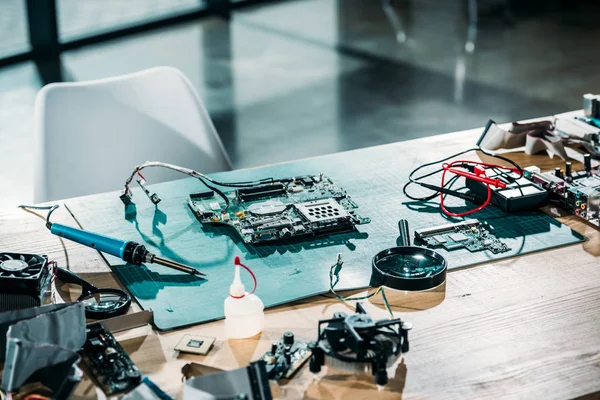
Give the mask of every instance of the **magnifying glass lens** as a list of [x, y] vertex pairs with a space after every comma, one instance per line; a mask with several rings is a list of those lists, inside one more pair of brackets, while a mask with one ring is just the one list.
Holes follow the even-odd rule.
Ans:
[[116, 310], [128, 304], [128, 298], [125, 293], [121, 293], [114, 291], [105, 291], [101, 290], [85, 297], [79, 300], [84, 304], [86, 310], [94, 312], [106, 312]]
[[406, 278], [414, 278], [425, 277], [429, 275], [437, 273], [445, 267], [438, 259], [422, 254], [415, 253], [411, 254], [406, 254], [398, 253], [396, 254], [391, 254], [378, 260], [375, 265], [382, 271], [390, 275]]

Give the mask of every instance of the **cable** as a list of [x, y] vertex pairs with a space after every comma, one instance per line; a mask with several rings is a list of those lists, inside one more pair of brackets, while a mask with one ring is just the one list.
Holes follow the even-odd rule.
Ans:
[[169, 169], [197, 178], [201, 178], [215, 185], [229, 187], [248, 187], [261, 185], [266, 183], [273, 182], [273, 178], [267, 178], [255, 181], [229, 182], [221, 182], [214, 180], [206, 175], [192, 169], [187, 168], [163, 162], [151, 161], [153, 162], [146, 162], [137, 166], [126, 181], [124, 186], [127, 192], [129, 188], [129, 185], [133, 179], [133, 177], [143, 169], [153, 167], [160, 167]]
[[[505, 157], [487, 151], [481, 148], [479, 141], [477, 146], [457, 153], [437, 161], [426, 163], [419, 166], [411, 171], [408, 177], [408, 181], [403, 188], [403, 194], [408, 198], [415, 201], [429, 201], [440, 195], [440, 206], [443, 213], [449, 216], [456, 217], [468, 215], [481, 210], [491, 203], [492, 192], [489, 184], [496, 181], [496, 187], [501, 180], [492, 178], [488, 178], [485, 173], [486, 168], [490, 168], [510, 182], [513, 183], [523, 177], [523, 170], [517, 163]], [[458, 178], [461, 175], [468, 179], [478, 180], [487, 186], [487, 195], [485, 199], [473, 194], [460, 192], [451, 188]], [[454, 161], [449, 164], [445, 162], [472, 151], [479, 151], [488, 156], [502, 160], [512, 165], [515, 168], [509, 168], [500, 165], [466, 160]], [[448, 210], [445, 206], [444, 201], [448, 195], [462, 199], [478, 205], [475, 209], [462, 213], [455, 213]], [[408, 189], [411, 184], [415, 184], [432, 191], [430, 195], [419, 197], [409, 194]], [[442, 172], [441, 184], [439, 186], [425, 182], [422, 180]], [[430, 172], [417, 176], [415, 174], [425, 168], [443, 163], [442, 167]], [[447, 172], [457, 174], [446, 182], [445, 177]], [[506, 170], [519, 174], [516, 178], [509, 175], [502, 170]], [[466, 169], [468, 171], [461, 172], [450, 167], [457, 167]], [[478, 165], [484, 168], [477, 168]], [[521, 190], [520, 185], [516, 186]]]
[[60, 206], [57, 204], [54, 205], [50, 206], [41, 206], [23, 205], [19, 205], [18, 208], [25, 209], [45, 210], [49, 210], [49, 211], [46, 217], [46, 226], [49, 230], [52, 225], [50, 221], [51, 214]]
[[[487, 197], [485, 201], [479, 206], [472, 210], [467, 211], [462, 213], [457, 213], [451, 212], [446, 208], [444, 203], [445, 197], [444, 193], [440, 193], [440, 206], [443, 213], [449, 216], [454, 217], [460, 217], [472, 214], [481, 210], [486, 207], [490, 203], [492, 194], [490, 185], [486, 183], [487, 191]], [[444, 169], [442, 176], [442, 187], [444, 184], [444, 180], [447, 169]]]
[[[409, 180], [402, 189], [405, 196], [412, 200], [419, 201], [427, 201], [432, 199], [439, 195], [443, 188], [421, 182], [419, 181], [423, 179], [431, 176], [443, 171], [442, 167], [436, 170], [414, 178], [414, 174], [424, 168], [442, 163], [451, 159], [467, 153], [471, 151], [475, 151], [479, 148], [474, 147], [449, 156], [443, 159], [424, 164], [412, 170], [408, 177]], [[407, 189], [411, 184], [416, 184], [434, 191], [434, 194], [424, 197], [419, 198], [408, 194]], [[451, 192], [446, 194], [452, 194]]]
[[219, 182], [195, 170], [167, 163], [155, 161], [150, 162], [146, 162], [135, 167], [135, 168], [131, 174], [127, 179], [124, 186], [124, 195], [128, 195], [130, 191], [129, 186], [137, 173], [145, 182], [145, 179], [141, 173], [141, 170], [145, 168], [160, 167], [170, 169], [187, 175], [199, 179], [206, 187], [215, 192], [226, 202], [225, 212], [229, 208], [230, 202], [228, 197], [220, 190], [208, 184], [207, 181], [214, 185], [226, 187], [236, 187], [240, 188], [258, 186], [273, 182], [274, 178], [267, 178], [255, 181], [229, 182]]
[[[341, 270], [343, 263], [341, 254], [338, 254], [337, 257], [336, 262], [331, 266], [329, 274], [329, 280], [330, 290], [333, 295], [339, 300], [343, 302], [366, 300], [380, 293], [381, 293], [384, 304], [392, 319], [395, 318], [385, 294], [385, 290], [384, 286], [380, 286], [377, 290], [371, 293], [364, 296], [358, 297], [351, 297], [345, 298], [336, 293], [334, 289], [336, 284], [339, 282], [339, 274]], [[336, 280], [334, 283], [333, 281], [335, 275]]]
[[[403, 188], [403, 192], [406, 197], [412, 200], [417, 201], [428, 201], [433, 199], [438, 196], [441, 192], [437, 192], [431, 195], [424, 197], [415, 197], [411, 195], [408, 194], [406, 190], [407, 186], [408, 186], [414, 182], [408, 181]], [[459, 179], [459, 175], [455, 175], [442, 187], [447, 188], [451, 188], [452, 185]], [[437, 170], [433, 173], [438, 173], [443, 171], [443, 169], [439, 169], [441, 170]], [[447, 195], [447, 193], [444, 194]]]
[[225, 201], [226, 205], [224, 210], [222, 211], [226, 212], [228, 209], [230, 205], [230, 201], [228, 197], [220, 190], [206, 183], [202, 178], [198, 178], [208, 189], [212, 190], [216, 193]]

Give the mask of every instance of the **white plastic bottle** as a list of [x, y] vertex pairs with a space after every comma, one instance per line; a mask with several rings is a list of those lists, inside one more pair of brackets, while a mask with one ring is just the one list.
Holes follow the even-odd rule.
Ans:
[[252, 292], [247, 294], [240, 278], [240, 259], [236, 255], [235, 264], [234, 280], [230, 287], [230, 295], [224, 300], [225, 328], [225, 333], [228, 338], [236, 339], [247, 338], [255, 335], [261, 332], [264, 326], [264, 305], [260, 298]]

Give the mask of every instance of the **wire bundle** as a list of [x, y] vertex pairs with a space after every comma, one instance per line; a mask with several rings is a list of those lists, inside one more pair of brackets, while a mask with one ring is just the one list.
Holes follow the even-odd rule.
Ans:
[[338, 294], [334, 289], [339, 281], [339, 274], [341, 271], [343, 264], [342, 255], [338, 253], [335, 263], [330, 267], [329, 278], [330, 291], [337, 299], [343, 302], [358, 301], [368, 299], [380, 293], [381, 293], [384, 304], [386, 308], [389, 313], [391, 318], [394, 318], [394, 315], [387, 299], [384, 286], [381, 286], [371, 293], [364, 296], [356, 297], [349, 297], [345, 298]]
[[[490, 169], [501, 175], [509, 181], [513, 182], [523, 177], [523, 169], [513, 161], [505, 157], [491, 153], [477, 146], [436, 161], [424, 164], [416, 168], [409, 174], [408, 181], [403, 188], [404, 195], [414, 201], [428, 201], [440, 196], [440, 208], [443, 213], [452, 217], [460, 217], [472, 214], [483, 209], [491, 202], [492, 194], [491, 186], [500, 187], [502, 184], [500, 180], [486, 177], [486, 169]], [[474, 194], [461, 192], [451, 187], [461, 176], [470, 179], [476, 180], [486, 185], [487, 189], [487, 195], [485, 199]], [[488, 156], [502, 160], [512, 165], [511, 168], [496, 164], [465, 160], [448, 161], [472, 151], [479, 151]], [[474, 209], [459, 213], [452, 212], [446, 208], [444, 201], [447, 195], [460, 198], [477, 205]], [[409, 194], [407, 190], [412, 183], [432, 191], [430, 195], [419, 197]], [[441, 172], [441, 182], [439, 186], [422, 181]], [[439, 168], [419, 176], [414, 175], [425, 168], [442, 164]], [[454, 173], [453, 177], [446, 181], [446, 173]], [[509, 172], [517, 173], [517, 177], [510, 176]]]
[[167, 163], [155, 161], [149, 161], [135, 167], [133, 171], [126, 181], [124, 187], [124, 195], [130, 194], [131, 189], [129, 187], [136, 174], [140, 176], [145, 182], [144, 178], [141, 174], [141, 170], [152, 167], [158, 167], [170, 169], [198, 179], [208, 188], [218, 194], [225, 201], [226, 205], [225, 211], [228, 209], [230, 201], [228, 197], [220, 190], [206, 182], [209, 182], [214, 185], [225, 187], [235, 187], [240, 188], [258, 186], [274, 182], [273, 178], [267, 178], [255, 181], [235, 182], [219, 182], [195, 170]]

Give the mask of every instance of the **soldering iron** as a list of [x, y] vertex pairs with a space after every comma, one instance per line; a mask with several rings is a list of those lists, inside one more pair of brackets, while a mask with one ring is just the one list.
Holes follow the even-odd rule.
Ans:
[[157, 256], [147, 250], [145, 246], [131, 241], [126, 241], [79, 229], [49, 221], [50, 215], [59, 206], [19, 206], [25, 209], [50, 209], [46, 218], [46, 226], [52, 234], [78, 243], [119, 258], [126, 262], [136, 265], [140, 265], [144, 263], [153, 263], [165, 266], [176, 270], [194, 275], [203, 276], [206, 275], [192, 267], [166, 259]]

